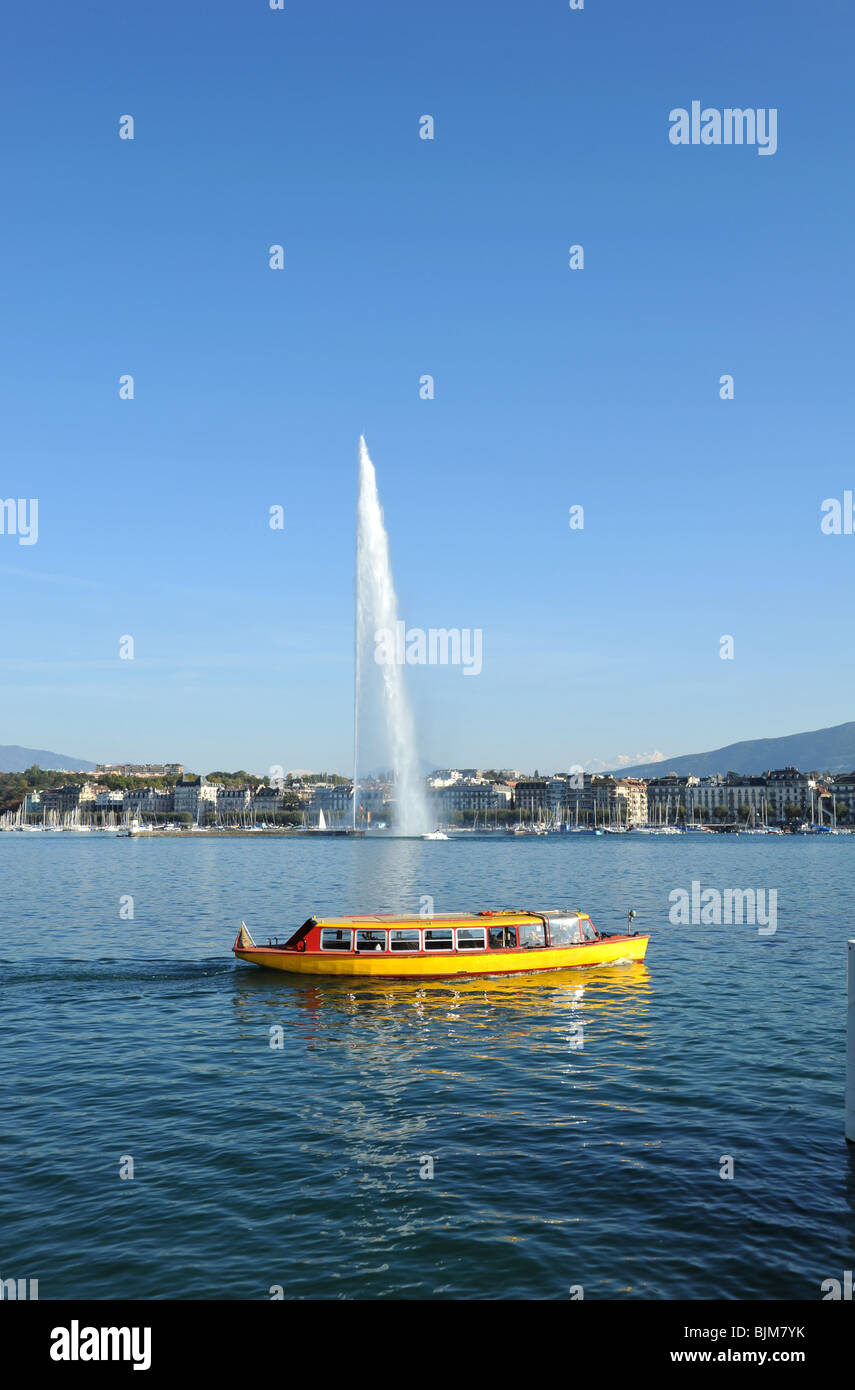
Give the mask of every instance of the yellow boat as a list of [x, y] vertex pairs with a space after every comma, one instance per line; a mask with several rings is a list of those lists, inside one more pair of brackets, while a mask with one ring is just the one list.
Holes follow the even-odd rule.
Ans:
[[513, 910], [439, 914], [429, 917], [367, 914], [325, 918], [311, 917], [281, 943], [276, 936], [257, 944], [243, 922], [232, 948], [237, 958], [262, 967], [298, 974], [347, 977], [432, 978], [465, 975], [494, 975], [573, 968], [643, 960], [650, 937], [636, 933], [600, 935], [588, 915], [574, 908], [539, 911]]

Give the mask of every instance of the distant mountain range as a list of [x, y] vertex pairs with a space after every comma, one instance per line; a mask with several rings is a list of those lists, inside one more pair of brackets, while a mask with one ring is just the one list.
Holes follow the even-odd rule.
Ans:
[[828, 728], [776, 738], [741, 741], [712, 751], [679, 756], [616, 770], [613, 775], [617, 777], [660, 777], [672, 772], [682, 776], [692, 774], [700, 777], [733, 772], [751, 774], [793, 766], [804, 772], [813, 771], [836, 773], [848, 773], [855, 770], [855, 721]]
[[[794, 766], [805, 772], [814, 770], [835, 773], [855, 772], [855, 720], [829, 728], [770, 739], [746, 740], [707, 752], [688, 754], [616, 769], [612, 774], [617, 777], [657, 777], [669, 774], [707, 776], [730, 771], [747, 774], [756, 774], [773, 769]], [[0, 745], [0, 772], [17, 773], [35, 764], [46, 770], [95, 772], [96, 763], [44, 750], [12, 745]], [[425, 772], [433, 769], [424, 763]]]
[[15, 773], [23, 772], [32, 765], [37, 765], [42, 769], [54, 771], [78, 771], [95, 772], [96, 764], [86, 760], [72, 758], [45, 750], [28, 748], [16, 745], [0, 746], [0, 772]]

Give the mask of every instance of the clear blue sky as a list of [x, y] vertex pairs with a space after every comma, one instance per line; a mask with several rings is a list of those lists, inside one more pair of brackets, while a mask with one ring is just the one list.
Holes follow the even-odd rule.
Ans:
[[[820, 534], [820, 501], [852, 487], [852, 9], [842, 1], [724, 0], [713, 6], [592, 0], [578, 13], [563, 2], [287, 0], [284, 13], [262, 0], [149, 0], [143, 5], [48, 1], [9, 12], [2, 59], [3, 303], [0, 497], [39, 497], [39, 543], [0, 536], [3, 635], [0, 739], [93, 759], [182, 759], [189, 767], [350, 766], [351, 746], [353, 532], [358, 434], [364, 430], [377, 468], [404, 617], [411, 626], [482, 628], [484, 673], [415, 668], [410, 679], [426, 759], [440, 763], [556, 767], [660, 751], [678, 753], [842, 722], [855, 716], [850, 608], [855, 538]], [[670, 145], [668, 113], [696, 99], [711, 107], [777, 107], [779, 151]], [[267, 268], [270, 244], [285, 245], [285, 271]], [[268, 529], [268, 507], [285, 506], [285, 532]], [[570, 244], [585, 245], [585, 270], [567, 268]], [[435, 376], [436, 400], [419, 400], [420, 374]], [[568, 507], [585, 506], [585, 531], [569, 530]], [[434, 115], [436, 140], [418, 139], [418, 118]], [[121, 374], [134, 374], [136, 400], [119, 400]], [[735, 400], [719, 400], [721, 374], [734, 374]], [[118, 660], [121, 635], [134, 636], [135, 661]], [[735, 661], [719, 659], [720, 635], [734, 635]], [[117, 138], [123, 114], [135, 116], [134, 142]]]

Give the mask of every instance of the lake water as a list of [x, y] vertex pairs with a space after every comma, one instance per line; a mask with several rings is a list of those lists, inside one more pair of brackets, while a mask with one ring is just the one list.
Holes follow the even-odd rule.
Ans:
[[[39, 1278], [39, 1298], [269, 1298], [277, 1285], [287, 1298], [567, 1298], [580, 1285], [586, 1298], [819, 1299], [821, 1282], [855, 1267], [855, 1154], [843, 1139], [846, 941], [851, 935], [855, 837], [532, 837], [424, 842], [279, 838], [155, 840], [9, 834], [0, 835], [2, 995], [0, 1014], [0, 1277]], [[622, 929], [629, 906], [652, 937], [645, 965], [459, 983], [308, 983], [234, 962], [229, 950], [242, 916], [256, 936], [297, 924], [313, 912], [418, 910], [424, 894], [442, 911], [460, 908], [581, 906], [601, 928]], [[777, 929], [670, 925], [668, 893], [696, 879], [705, 887], [777, 890]], [[133, 897], [133, 921], [119, 916], [125, 896]], [[726, 1155], [733, 1160], [733, 1179], [720, 1177]]]

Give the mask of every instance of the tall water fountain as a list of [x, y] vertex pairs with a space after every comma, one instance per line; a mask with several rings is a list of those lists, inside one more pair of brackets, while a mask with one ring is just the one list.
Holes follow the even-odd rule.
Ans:
[[[397, 633], [398, 608], [391, 569], [388, 540], [377, 489], [376, 475], [364, 438], [360, 436], [358, 505], [357, 510], [353, 817], [355, 828], [358, 807], [357, 780], [360, 747], [367, 733], [372, 741], [371, 754], [380, 757], [394, 772], [397, 811], [394, 832], [403, 836], [419, 835], [432, 828], [417, 756], [414, 719], [406, 688], [404, 666], [397, 661], [376, 662], [378, 632]], [[371, 721], [368, 729], [361, 727], [361, 721]]]

